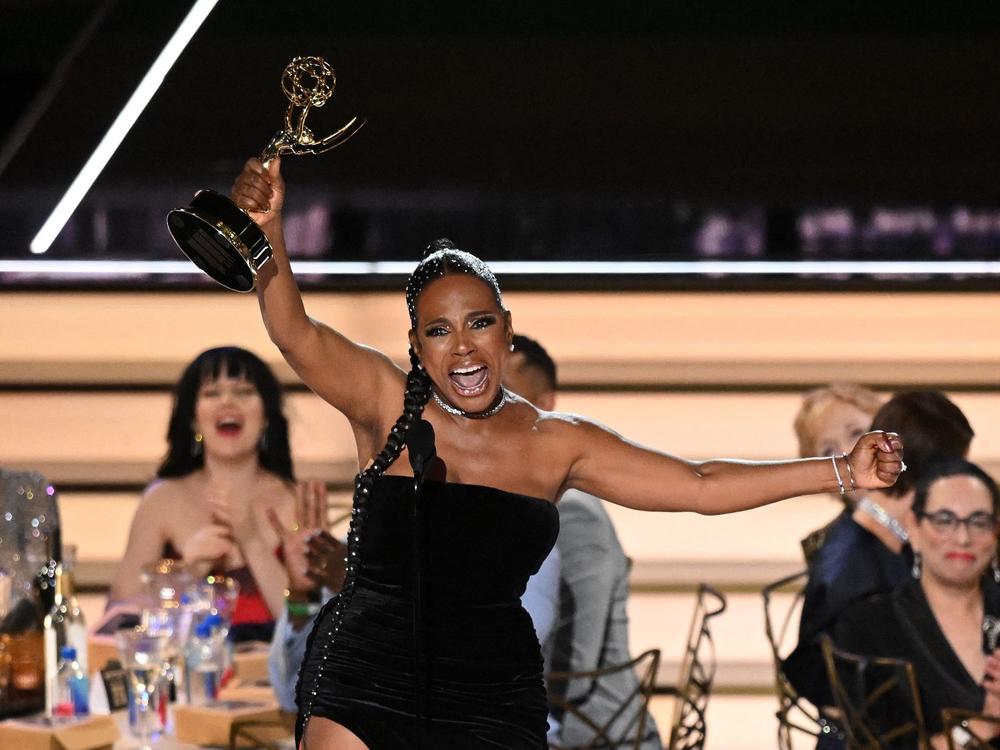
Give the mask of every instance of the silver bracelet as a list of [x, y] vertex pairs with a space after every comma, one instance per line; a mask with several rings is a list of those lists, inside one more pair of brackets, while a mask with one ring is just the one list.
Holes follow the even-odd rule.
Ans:
[[847, 468], [850, 481], [850, 488], [847, 492], [852, 492], [857, 489], [852, 467], [850, 466], [849, 458], [847, 453], [843, 453], [842, 456], [844, 458]]
[[846, 498], [846, 494], [847, 494], [844, 483], [841, 477], [836, 461], [838, 457], [837, 455], [830, 456], [841, 496]]

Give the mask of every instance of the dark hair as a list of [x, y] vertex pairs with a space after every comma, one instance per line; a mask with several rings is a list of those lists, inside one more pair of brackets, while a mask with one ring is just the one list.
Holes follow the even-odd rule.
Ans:
[[174, 401], [167, 432], [168, 452], [157, 471], [157, 478], [173, 478], [185, 476], [205, 466], [203, 452], [194, 449], [195, 441], [192, 426], [198, 392], [203, 383], [216, 380], [221, 376], [242, 377], [254, 385], [262, 400], [266, 425], [258, 450], [258, 462], [261, 467], [287, 481], [294, 481], [294, 476], [288, 438], [288, 422], [282, 411], [283, 403], [281, 386], [266, 363], [249, 351], [236, 347], [219, 347], [202, 352], [186, 368], [174, 388]]
[[912, 508], [913, 512], [919, 517], [924, 513], [930, 489], [935, 482], [941, 479], [954, 476], [970, 476], [979, 480], [988, 490], [990, 494], [993, 514], [1000, 516], [1000, 492], [995, 481], [979, 466], [963, 459], [950, 459], [932, 463], [921, 477], [917, 485]]
[[901, 496], [916, 486], [921, 480], [929, 465], [935, 461], [956, 458], [964, 458], [975, 433], [962, 411], [939, 390], [916, 390], [897, 394], [882, 406], [873, 419], [871, 429], [897, 432], [904, 442], [904, 454], [908, 470], [899, 476], [895, 484], [884, 491], [890, 495]]
[[521, 334], [514, 334], [512, 339], [513, 351], [524, 355], [526, 363], [539, 369], [543, 372], [553, 392], [557, 389], [557, 367], [554, 361], [541, 344], [529, 337]]
[[500, 310], [505, 311], [499, 286], [496, 278], [485, 262], [470, 253], [460, 250], [448, 239], [440, 238], [428, 245], [421, 260], [408, 279], [405, 295], [411, 326], [416, 329], [416, 306], [420, 295], [429, 283], [446, 275], [455, 274], [469, 275], [479, 279], [490, 287]]

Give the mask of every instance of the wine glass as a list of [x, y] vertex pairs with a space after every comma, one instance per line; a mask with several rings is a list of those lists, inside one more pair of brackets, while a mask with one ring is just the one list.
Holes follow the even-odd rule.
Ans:
[[147, 629], [140, 626], [131, 630], [121, 630], [116, 633], [116, 639], [122, 663], [129, 679], [133, 701], [134, 701], [139, 732], [140, 750], [152, 750], [150, 724], [152, 720], [150, 703], [159, 684], [166, 659], [168, 634]]
[[152, 606], [170, 609], [180, 606], [182, 596], [190, 590], [195, 581], [195, 577], [183, 561], [164, 558], [154, 563], [142, 566], [140, 573], [140, 580], [144, 586]]

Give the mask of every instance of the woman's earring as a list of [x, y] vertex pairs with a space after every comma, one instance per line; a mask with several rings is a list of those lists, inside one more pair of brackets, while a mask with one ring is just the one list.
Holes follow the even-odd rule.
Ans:
[[267, 433], [266, 427], [262, 432], [258, 442], [258, 449], [260, 453], [266, 452], [268, 446]]
[[921, 554], [918, 552], [914, 552], [913, 558], [913, 562], [911, 570], [912, 577], [915, 579], [920, 579], [921, 575], [921, 569], [922, 565]]
[[509, 351], [514, 352], [515, 347], [513, 343], [510, 343], [509, 347]]
[[998, 560], [998, 556], [995, 554], [993, 557], [991, 565], [994, 579], [996, 583], [1000, 584], [1000, 560]]
[[190, 453], [192, 457], [197, 457], [201, 455], [203, 451], [203, 444], [204, 438], [203, 434], [199, 432], [195, 432], [192, 440]]

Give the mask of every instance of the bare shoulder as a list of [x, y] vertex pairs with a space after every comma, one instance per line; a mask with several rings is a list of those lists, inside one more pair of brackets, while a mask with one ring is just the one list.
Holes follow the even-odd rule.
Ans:
[[295, 484], [275, 474], [265, 471], [258, 486], [258, 498], [266, 505], [277, 508], [290, 507], [294, 504], [296, 496]]
[[140, 501], [140, 507], [148, 512], [176, 510], [176, 504], [185, 502], [190, 493], [190, 477], [181, 477], [166, 479], [156, 479], [144, 488]]
[[533, 444], [533, 450], [543, 448], [544, 452], [554, 460], [558, 458], [567, 463], [572, 463], [588, 445], [614, 434], [609, 430], [593, 420], [582, 415], [566, 412], [542, 410], [515, 395], [516, 412], [519, 431], [526, 431], [528, 441]]
[[599, 439], [603, 436], [613, 434], [610, 430], [592, 419], [585, 416], [573, 413], [556, 411], [544, 411], [525, 401], [519, 399], [530, 411], [524, 410], [525, 419], [530, 419], [533, 423], [533, 428], [542, 436], [573, 444], [591, 439]]

